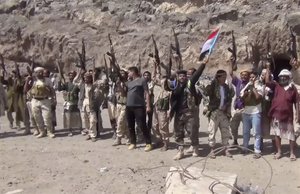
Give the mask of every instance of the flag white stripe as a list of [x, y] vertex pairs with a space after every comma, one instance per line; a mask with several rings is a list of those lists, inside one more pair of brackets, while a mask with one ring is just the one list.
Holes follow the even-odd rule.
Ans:
[[203, 53], [209, 50], [211, 45], [213, 42], [214, 38], [207, 40], [204, 44], [201, 50], [201, 53]]

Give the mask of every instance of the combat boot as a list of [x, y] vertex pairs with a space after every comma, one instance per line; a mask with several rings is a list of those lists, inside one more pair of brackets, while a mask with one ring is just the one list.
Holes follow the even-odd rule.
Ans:
[[40, 138], [46, 137], [46, 134], [42, 132], [43, 133], [41, 133], [35, 137]]
[[151, 151], [152, 149], [152, 145], [150, 144], [146, 144], [144, 151], [147, 152]]
[[175, 155], [176, 156], [172, 158], [175, 160], [179, 160], [183, 158], [184, 157], [184, 153], [183, 146], [179, 146], [178, 151], [179, 152]]
[[194, 151], [194, 147], [191, 145], [186, 151], [186, 153], [193, 153]]
[[128, 148], [130, 150], [132, 150], [136, 148], [136, 144], [130, 144]]
[[55, 138], [55, 134], [51, 132], [48, 132], [48, 137], [53, 138]]
[[199, 155], [199, 146], [193, 146], [193, 152], [192, 156], [194, 157], [198, 157]]
[[91, 141], [94, 142], [98, 141], [97, 140], [95, 137], [91, 137]]
[[161, 151], [167, 151], [168, 149], [168, 141], [163, 141], [163, 145], [161, 149]]
[[121, 137], [116, 137], [115, 142], [114, 140], [113, 146], [116, 146], [121, 145]]
[[26, 129], [23, 134], [24, 135], [30, 135], [31, 133], [30, 129]]
[[35, 130], [33, 134], [33, 136], [38, 136], [40, 134], [38, 130]]

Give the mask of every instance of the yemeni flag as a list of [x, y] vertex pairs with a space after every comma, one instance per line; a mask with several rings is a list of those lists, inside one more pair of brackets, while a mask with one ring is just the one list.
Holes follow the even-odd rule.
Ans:
[[220, 28], [218, 28], [211, 33], [206, 41], [203, 46], [201, 50], [200, 56], [199, 59], [200, 61], [203, 60], [206, 55], [210, 55], [212, 52], [218, 38], [220, 32]]

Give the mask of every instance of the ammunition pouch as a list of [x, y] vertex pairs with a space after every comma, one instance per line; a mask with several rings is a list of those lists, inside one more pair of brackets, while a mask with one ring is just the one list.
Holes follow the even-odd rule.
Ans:
[[32, 88], [30, 93], [32, 94], [33, 98], [42, 98], [49, 97], [51, 93], [49, 88], [46, 88], [48, 87], [44, 85], [42, 86], [38, 85], [34, 85], [33, 88]]
[[187, 98], [187, 104], [189, 109], [193, 109], [196, 105], [195, 98], [192, 94], [186, 94], [188, 95]]
[[164, 97], [166, 98], [162, 98], [158, 100], [156, 106], [157, 106], [157, 110], [164, 111], [165, 111], [169, 110], [170, 106], [169, 108], [170, 98], [168, 97]]

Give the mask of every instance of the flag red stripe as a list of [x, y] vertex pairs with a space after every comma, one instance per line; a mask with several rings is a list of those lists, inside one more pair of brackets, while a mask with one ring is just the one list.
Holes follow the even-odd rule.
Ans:
[[207, 40], [214, 38], [217, 34], [219, 30], [220, 29], [216, 29], [215, 31], [210, 34]]

